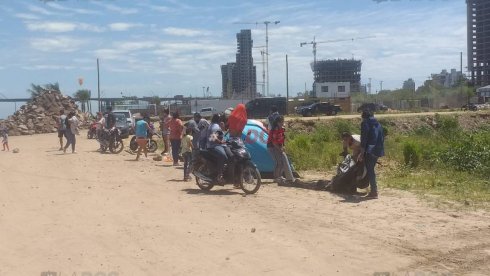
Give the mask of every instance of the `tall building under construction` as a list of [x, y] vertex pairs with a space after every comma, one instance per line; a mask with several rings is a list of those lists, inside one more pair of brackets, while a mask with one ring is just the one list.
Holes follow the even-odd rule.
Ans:
[[350, 83], [350, 92], [360, 92], [361, 84], [361, 66], [362, 64], [360, 60], [348, 59], [338, 59], [334, 60], [323, 60], [317, 61], [311, 65], [314, 73], [314, 79], [315, 83], [343, 83], [347, 82]]
[[471, 79], [475, 86], [483, 86], [490, 85], [490, 1], [486, 0], [467, 0], [467, 41], [468, 63], [468, 70], [471, 75]]
[[236, 98], [252, 99], [256, 97], [256, 67], [254, 66], [252, 53], [253, 43], [251, 35], [251, 30], [241, 30], [237, 35], [237, 44], [236, 63], [229, 63], [221, 66], [222, 78], [222, 96], [227, 99]]

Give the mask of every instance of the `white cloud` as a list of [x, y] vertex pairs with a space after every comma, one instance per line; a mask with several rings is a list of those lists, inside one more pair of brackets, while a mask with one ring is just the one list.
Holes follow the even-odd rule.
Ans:
[[76, 28], [76, 24], [67, 22], [31, 22], [26, 24], [28, 30], [33, 31], [56, 32], [54, 33], [66, 32], [70, 32], [75, 30]]
[[44, 8], [32, 5], [29, 5], [28, 8], [31, 12], [38, 13], [44, 15], [54, 15], [54, 13], [49, 11], [50, 10], [44, 9]]
[[167, 34], [169, 35], [180, 36], [190, 37], [203, 36], [209, 35], [212, 33], [211, 32], [203, 30], [195, 29], [177, 28], [173, 27], [168, 27], [162, 30]]
[[62, 11], [75, 12], [73, 13], [82, 14], [90, 14], [94, 15], [96, 14], [100, 14], [102, 13], [98, 11], [76, 8], [68, 8], [59, 4], [52, 2], [46, 4], [48, 5], [48, 6], [55, 9]]
[[15, 17], [26, 20], [34, 20], [41, 19], [37, 16], [32, 14], [24, 13], [17, 13], [13, 15], [15, 16]]
[[129, 23], [119, 22], [117, 23], [113, 23], [109, 24], [109, 28], [113, 31], [126, 31], [132, 28], [141, 27], [144, 25], [137, 23]]
[[98, 32], [103, 32], [104, 30], [103, 28], [85, 23], [65, 22], [27, 22], [26, 25], [28, 30], [33, 31], [39, 31], [56, 33], [71, 32], [77, 30], [83, 31]]
[[138, 13], [138, 9], [132, 8], [125, 8], [121, 7], [111, 4], [107, 4], [95, 2], [91, 2], [93, 3], [103, 7], [110, 11], [116, 12], [121, 14], [124, 15], [134, 14]]
[[71, 70], [76, 68], [74, 66], [58, 65], [33, 65], [31, 66], [25, 66], [21, 67], [22, 69], [29, 70]]
[[166, 6], [160, 6], [154, 5], [150, 5], [149, 8], [155, 11], [162, 12], [168, 12], [172, 10], [172, 9]]
[[71, 52], [79, 50], [81, 46], [85, 45], [85, 41], [68, 37], [53, 37], [51, 38], [35, 38], [30, 40], [30, 44], [31, 48], [41, 51], [50, 52]]

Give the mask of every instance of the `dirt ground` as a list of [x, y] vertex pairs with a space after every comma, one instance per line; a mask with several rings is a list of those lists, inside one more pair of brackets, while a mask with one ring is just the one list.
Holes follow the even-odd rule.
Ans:
[[392, 272], [401, 275], [458, 275], [490, 275], [490, 215], [487, 211], [444, 210], [433, 207], [409, 193], [391, 190], [380, 190], [380, 199], [364, 201], [359, 197], [342, 197], [324, 192], [305, 189], [278, 187], [267, 180], [256, 195], [245, 196], [242, 191], [228, 187], [217, 187], [209, 192], [201, 192], [194, 182], [182, 182], [183, 170], [163, 161], [157, 162], [149, 158], [134, 162], [134, 155], [124, 152], [118, 155], [97, 153], [97, 142], [84, 138], [83, 133], [78, 137], [77, 154], [62, 154], [58, 149], [56, 134], [10, 137], [11, 150], [19, 147], [20, 153], [0, 152], [0, 275], [38, 275], [50, 271], [66, 275], [345, 275], [373, 275], [377, 272]]

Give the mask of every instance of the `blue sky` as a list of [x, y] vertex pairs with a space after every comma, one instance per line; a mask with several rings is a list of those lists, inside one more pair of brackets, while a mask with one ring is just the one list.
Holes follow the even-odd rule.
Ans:
[[[0, 97], [26, 97], [30, 83], [40, 84], [59, 82], [63, 93], [71, 95], [81, 88], [97, 91], [96, 58], [100, 59], [102, 96], [142, 96], [149, 95], [170, 96], [178, 94], [202, 96], [202, 86], [209, 87], [214, 96], [221, 95], [221, 78], [220, 65], [234, 60], [236, 51], [236, 33], [243, 29], [251, 28], [255, 46], [265, 45], [265, 29], [263, 24], [255, 25], [234, 24], [240, 22], [282, 21], [277, 25], [271, 25], [269, 32], [270, 93], [285, 94], [285, 54], [289, 55], [289, 81], [291, 94], [295, 94], [312, 85], [312, 74], [309, 64], [313, 58], [311, 45], [299, 48], [300, 42], [312, 40], [315, 35], [318, 41], [370, 36], [375, 38], [342, 42], [318, 44], [317, 58], [354, 58], [362, 60], [362, 83], [372, 78], [373, 92], [379, 89], [379, 82], [383, 80], [383, 88], [392, 89], [401, 87], [404, 80], [412, 76], [418, 86], [432, 73], [439, 72], [443, 69], [459, 68], [459, 51], [464, 53], [463, 67], [466, 67], [466, 5], [464, 0], [401, 0], [397, 1], [345, 0], [305, 0], [241, 1], [227, 0], [188, 1], [166, 0], [156, 1], [88, 0], [40, 1], [36, 0], [0, 0]], [[261, 80], [262, 69], [260, 48], [255, 48], [253, 57], [257, 63], [257, 79]], [[0, 103], [0, 118], [12, 113], [14, 108]], [[77, 82], [80, 77], [85, 80], [81, 87]]]

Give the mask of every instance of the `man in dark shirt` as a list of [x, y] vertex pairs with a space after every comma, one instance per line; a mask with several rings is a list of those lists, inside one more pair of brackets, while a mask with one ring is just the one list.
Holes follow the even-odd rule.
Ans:
[[112, 111], [112, 107], [111, 106], [107, 106], [106, 109], [106, 111], [104, 115], [105, 121], [105, 128], [108, 130], [112, 129], [114, 126], [115, 128], [116, 120], [115, 116]]
[[359, 162], [365, 161], [366, 169], [370, 184], [371, 189], [366, 198], [378, 198], [378, 194], [375, 171], [374, 169], [377, 162], [378, 158], [384, 156], [384, 133], [381, 125], [374, 117], [373, 112], [369, 110], [365, 110], [362, 112], [361, 133], [361, 151], [358, 158]]

